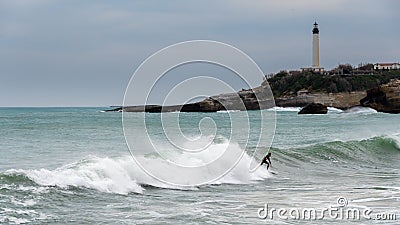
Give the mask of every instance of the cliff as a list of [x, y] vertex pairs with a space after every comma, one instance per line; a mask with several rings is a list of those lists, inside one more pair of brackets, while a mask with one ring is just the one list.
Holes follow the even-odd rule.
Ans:
[[[360, 105], [360, 100], [367, 96], [367, 90], [373, 89], [383, 84], [387, 84], [391, 79], [400, 78], [400, 70], [382, 71], [378, 71], [368, 70], [364, 74], [350, 75], [337, 74], [327, 75], [323, 75], [314, 73], [307, 71], [292, 71], [290, 72], [282, 71], [272, 76], [268, 81], [274, 94], [276, 105], [282, 107], [302, 107], [311, 103], [319, 103], [324, 105], [342, 109], [346, 109], [351, 107]], [[353, 67], [349, 66], [348, 71]]]
[[380, 112], [393, 113], [400, 113], [400, 80], [396, 79], [392, 79], [389, 83], [381, 85], [378, 87], [371, 89], [367, 91], [367, 96], [360, 100], [361, 105], [366, 107], [370, 107]]
[[360, 105], [360, 100], [367, 95], [366, 91], [359, 91], [357, 92], [352, 92], [330, 93], [314, 93], [300, 94], [296, 96], [281, 97], [275, 98], [275, 102], [276, 106], [285, 107], [302, 107], [308, 104], [313, 103], [317, 103], [322, 104], [326, 106], [333, 107], [341, 109], [347, 109], [351, 107]]
[[292, 71], [290, 72], [282, 71], [272, 76], [268, 81], [275, 97], [296, 96], [299, 91], [306, 91], [310, 93], [337, 93], [356, 92], [365, 91], [387, 83], [392, 79], [396, 78], [400, 78], [400, 71], [392, 70], [394, 71], [383, 71], [380, 73], [349, 75], [341, 75], [337, 74], [331, 75], [323, 75], [310, 72]]

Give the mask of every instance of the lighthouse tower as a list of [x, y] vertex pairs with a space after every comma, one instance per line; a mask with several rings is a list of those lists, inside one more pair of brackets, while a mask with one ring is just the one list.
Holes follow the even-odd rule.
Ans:
[[301, 68], [302, 71], [304, 72], [308, 72], [324, 74], [324, 68], [320, 66], [319, 51], [319, 31], [317, 22], [315, 21], [312, 32], [313, 33], [313, 37], [312, 56], [312, 66], [310, 67]]
[[319, 53], [319, 31], [317, 22], [315, 20], [314, 26], [312, 31], [313, 35], [313, 44], [312, 61], [312, 67], [318, 69], [316, 68], [320, 68]]

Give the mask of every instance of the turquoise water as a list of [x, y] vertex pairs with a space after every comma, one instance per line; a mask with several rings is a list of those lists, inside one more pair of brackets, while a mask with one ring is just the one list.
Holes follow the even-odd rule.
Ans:
[[[346, 112], [331, 109], [327, 115], [297, 115], [297, 109], [276, 109], [277, 127], [271, 150], [273, 175], [263, 167], [252, 173], [246, 170], [234, 169], [224, 178], [212, 184], [181, 188], [170, 186], [150, 179], [136, 166], [125, 143], [120, 113], [103, 113], [101, 108], [0, 108], [0, 223], [9, 224], [157, 224], [308, 224], [361, 224], [398, 224], [400, 219], [400, 116], [380, 113], [370, 109], [358, 109]], [[319, 209], [336, 205], [338, 197], [345, 197], [349, 206], [360, 210], [370, 208], [372, 218], [379, 213], [396, 216], [396, 220], [355, 220], [351, 219], [343, 220], [328, 218], [321, 220], [303, 220], [275, 218], [260, 219], [257, 211], [267, 203], [269, 207], [289, 209], [313, 207]], [[224, 145], [229, 129], [228, 113], [182, 113], [180, 117], [180, 125], [183, 131], [192, 135], [200, 134], [196, 124], [206, 116], [215, 120], [220, 128], [213, 145], [217, 152]], [[157, 119], [161, 114], [147, 114], [153, 130], [156, 134], [161, 128]], [[249, 112], [250, 123], [257, 124], [256, 112]], [[240, 149], [247, 138], [236, 138]], [[159, 159], [151, 156], [148, 161], [156, 166]], [[250, 150], [257, 142], [250, 137]], [[247, 112], [232, 112], [240, 115]]]

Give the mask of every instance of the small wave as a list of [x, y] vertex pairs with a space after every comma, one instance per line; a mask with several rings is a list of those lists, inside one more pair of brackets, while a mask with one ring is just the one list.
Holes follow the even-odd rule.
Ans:
[[41, 212], [38, 212], [32, 209], [16, 209], [8, 208], [2, 207], [4, 208], [0, 208], [0, 221], [1, 223], [10, 224], [23, 224], [30, 223], [34, 221], [43, 220], [49, 218], [49, 216]]
[[358, 106], [357, 107], [353, 107], [344, 111], [344, 113], [359, 114], [373, 114], [378, 112], [374, 109], [368, 107], [364, 107]]
[[[49, 193], [49, 189], [48, 187], [38, 186], [40, 187], [30, 186], [26, 186], [19, 184], [20, 185], [14, 183], [10, 184], [5, 184], [0, 186], [0, 190], [9, 190], [21, 192], [27, 192], [35, 194]], [[24, 176], [27, 181], [31, 181], [29, 178], [24, 175], [15, 175], [18, 176]], [[0, 174], [0, 177], [5, 176]], [[10, 172], [9, 170], [7, 173]]]
[[378, 136], [368, 139], [353, 141], [335, 141], [316, 144], [305, 147], [301, 147], [288, 149], [279, 149], [275, 148], [271, 151], [277, 152], [288, 165], [293, 161], [293, 166], [297, 166], [299, 164], [306, 164], [310, 163], [314, 164], [318, 163], [323, 165], [327, 165], [326, 162], [328, 161], [334, 165], [346, 163], [353, 165], [351, 166], [359, 165], [357, 166], [386, 165], [390, 165], [392, 161], [396, 162], [399, 158], [399, 153], [400, 149], [398, 140], [395, 139], [389, 136]]
[[219, 110], [221, 111], [217, 111], [217, 113], [227, 113], [240, 112], [240, 110]]
[[328, 108], [328, 112], [331, 113], [339, 113], [343, 112], [343, 110], [333, 107], [326, 107]]
[[301, 109], [301, 107], [274, 107], [266, 110], [269, 111], [284, 112], [299, 112]]
[[400, 148], [400, 133], [398, 134], [389, 135], [389, 137], [393, 139], [394, 141], [395, 139], [396, 146], [399, 150]]
[[12, 203], [15, 205], [24, 206], [24, 207], [28, 206], [32, 206], [38, 203], [34, 200], [32, 199], [24, 200], [26, 201], [21, 201], [14, 198], [12, 198], [11, 200], [11, 204]]
[[31, 222], [30, 220], [23, 218], [18, 218], [11, 216], [0, 216], [0, 222], [3, 223], [21, 224], [25, 224]]

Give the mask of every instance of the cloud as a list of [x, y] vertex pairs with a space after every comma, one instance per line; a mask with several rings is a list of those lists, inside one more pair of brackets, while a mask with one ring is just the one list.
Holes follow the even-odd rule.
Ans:
[[42, 6], [43, 5], [56, 2], [57, 1], [47, 0], [34, 0], [36, 1], [28, 0], [20, 0], [16, 1], [10, 0], [2, 0], [1, 3], [2, 7], [5, 7], [9, 9], [16, 8], [25, 8]]
[[328, 0], [324, 1], [316, 0], [304, 0], [300, 1], [296, 0], [278, 0], [262, 1], [252, 0], [244, 2], [239, 0], [233, 0], [225, 5], [238, 12], [245, 13], [251, 15], [265, 15], [273, 18], [276, 17], [282, 18], [283, 17], [290, 17], [294, 15], [305, 15], [303, 14], [311, 15], [309, 14], [329, 13], [345, 7], [346, 0], [338, 0], [334, 1]]
[[[14, 98], [18, 104], [23, 105], [35, 101], [40, 105], [39, 96], [51, 95], [59, 97], [49, 98], [47, 104], [52, 104], [55, 98], [60, 102], [75, 102], [81, 105], [94, 105], [120, 102], [125, 84], [136, 67], [151, 54], [160, 49], [176, 42], [194, 39], [210, 39], [229, 43], [249, 54], [267, 74], [282, 69], [294, 69], [311, 64], [311, 28], [315, 18], [320, 23], [321, 63], [328, 68], [333, 67], [339, 62], [347, 61], [357, 64], [362, 61], [398, 61], [400, 32], [397, 28], [399, 1], [323, 0], [279, 0], [260, 1], [256, 0], [242, 1], [236, 0], [196, 1], [171, 0], [166, 3], [151, 0], [145, 1], [70, 1], [30, 0], [14, 1], [0, 1], [0, 90], [0, 95], [8, 96], [22, 80], [26, 85], [31, 84], [29, 96], [10, 97], [9, 102]], [[77, 98], [71, 100], [69, 91], [73, 86], [76, 96], [90, 94], [100, 96], [85, 100]], [[27, 88], [21, 85], [21, 92]]]

